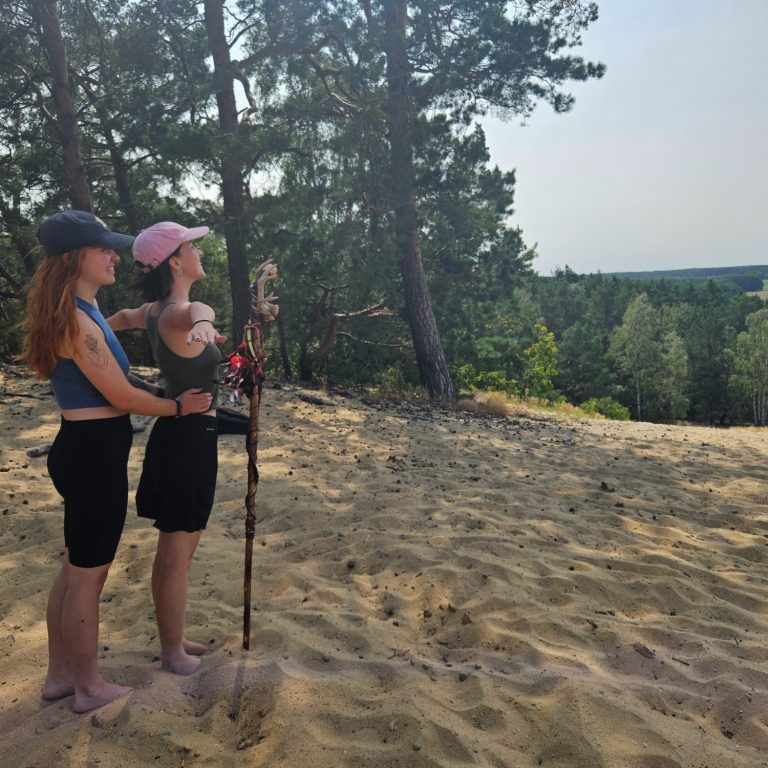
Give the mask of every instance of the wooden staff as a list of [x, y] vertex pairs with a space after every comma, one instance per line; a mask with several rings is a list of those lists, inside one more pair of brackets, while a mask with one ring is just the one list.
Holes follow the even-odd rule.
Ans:
[[245, 502], [246, 507], [245, 528], [244, 592], [243, 615], [243, 648], [248, 651], [250, 643], [250, 622], [253, 542], [255, 536], [256, 514], [256, 496], [259, 474], [257, 465], [258, 445], [259, 414], [264, 376], [260, 375], [250, 396], [249, 425], [249, 431], [246, 440], [246, 447], [248, 458], [247, 491]]
[[277, 276], [277, 267], [269, 260], [257, 267], [255, 280], [250, 287], [252, 298], [250, 318], [244, 329], [243, 341], [239, 348], [228, 357], [229, 368], [223, 382], [233, 390], [232, 398], [238, 402], [243, 393], [250, 399], [248, 434], [246, 438], [246, 450], [248, 457], [248, 480], [246, 500], [243, 631], [243, 648], [248, 651], [250, 644], [250, 620], [253, 542], [255, 534], [256, 516], [256, 494], [259, 477], [257, 464], [258, 446], [259, 413], [264, 377], [263, 366], [267, 359], [264, 349], [264, 342], [268, 327], [266, 324], [274, 320], [278, 313], [278, 306], [273, 303], [277, 297], [272, 294], [265, 296], [265, 285]]

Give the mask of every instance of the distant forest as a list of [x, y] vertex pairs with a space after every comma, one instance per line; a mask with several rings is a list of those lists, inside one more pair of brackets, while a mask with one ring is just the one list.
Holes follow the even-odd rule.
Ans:
[[[19, 351], [26, 287], [42, 255], [34, 240], [42, 216], [66, 207], [94, 211], [118, 231], [134, 233], [160, 219], [209, 225], [213, 232], [203, 243], [207, 273], [199, 297], [215, 306], [220, 326], [237, 342], [248, 314], [250, 273], [266, 257], [278, 262], [280, 313], [270, 340], [270, 377], [397, 390], [419, 389], [436, 398], [454, 398], [480, 390], [572, 403], [617, 418], [726, 424], [765, 423], [768, 409], [768, 314], [759, 296], [767, 270], [762, 267], [585, 276], [566, 269], [546, 278], [533, 273], [534, 254], [514, 220], [515, 174], [492, 166], [480, 119], [488, 113], [520, 121], [542, 103], [561, 113], [574, 107], [568, 84], [602, 77], [605, 66], [576, 56], [582, 32], [598, 17], [595, 3], [408, 0], [309, 2], [305, 0], [164, 0], [157, 3], [67, 0], [18, 0], [0, 5], [0, 357], [9, 363]], [[128, 254], [120, 265], [117, 285], [99, 295], [105, 313], [140, 301], [128, 288], [134, 270]], [[134, 364], [152, 362], [144, 337], [128, 334], [123, 340]]]
[[669, 270], [606, 273], [607, 276], [615, 276], [623, 279], [650, 280], [662, 279], [667, 280], [695, 280], [710, 279], [722, 284], [735, 286], [742, 291], [757, 292], [764, 290], [765, 282], [768, 278], [768, 265], [751, 265], [749, 266], [719, 267], [713, 268], [696, 268]]

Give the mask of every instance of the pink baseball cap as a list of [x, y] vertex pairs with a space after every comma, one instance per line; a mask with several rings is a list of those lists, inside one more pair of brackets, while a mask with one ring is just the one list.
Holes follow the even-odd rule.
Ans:
[[188, 228], [174, 222], [159, 222], [141, 232], [134, 240], [132, 251], [134, 260], [142, 265], [142, 272], [148, 272], [155, 268], [164, 261], [181, 245], [185, 242], [196, 240], [208, 234], [210, 230], [207, 226]]

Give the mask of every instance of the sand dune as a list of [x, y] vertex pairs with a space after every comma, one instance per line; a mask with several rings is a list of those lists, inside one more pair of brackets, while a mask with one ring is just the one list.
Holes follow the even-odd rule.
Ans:
[[[552, 419], [472, 417], [429, 407], [361, 402], [358, 398], [323, 394], [333, 405], [304, 403], [292, 389], [265, 391], [262, 414], [251, 651], [241, 650], [244, 461], [242, 436], [222, 436], [217, 503], [191, 572], [189, 636], [211, 645], [199, 671], [187, 679], [161, 672], [148, 580], [155, 543], [154, 531], [129, 508], [129, 521], [102, 602], [102, 665], [110, 679], [136, 687], [130, 696], [83, 717], [70, 712], [68, 700], [48, 704], [39, 699], [46, 658], [45, 603], [61, 550], [61, 504], [47, 477], [44, 458], [27, 459], [25, 449], [53, 438], [59, 418], [45, 385], [6, 368], [0, 382], [0, 764], [4, 768], [67, 766], [261, 766], [287, 768], [452, 768], [457, 766], [591, 768], [755, 768], [768, 765], [768, 508], [765, 493], [766, 432], [754, 429], [725, 430], [597, 421], [578, 423]], [[145, 434], [135, 435], [130, 478], [136, 487]]]

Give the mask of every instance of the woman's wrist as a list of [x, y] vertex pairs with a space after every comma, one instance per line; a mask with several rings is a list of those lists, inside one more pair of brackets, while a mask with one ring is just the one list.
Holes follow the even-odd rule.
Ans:
[[213, 324], [213, 320], [211, 319], [206, 318], [202, 318], [192, 322], [192, 327], [200, 323], [206, 322], [211, 323], [212, 326]]
[[170, 416], [174, 416], [176, 412], [176, 404], [173, 399], [154, 396], [157, 409], [156, 413], [159, 416], [165, 417]]

